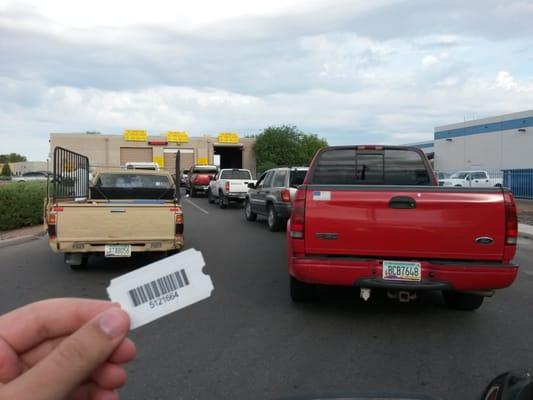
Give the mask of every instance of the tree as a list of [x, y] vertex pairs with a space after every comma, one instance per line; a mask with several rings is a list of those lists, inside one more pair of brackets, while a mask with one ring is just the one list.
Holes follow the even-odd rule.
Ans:
[[6, 161], [6, 163], [4, 163], [0, 174], [2, 176], [8, 177], [12, 175], [12, 173], [9, 165]]
[[257, 136], [254, 148], [259, 172], [278, 166], [293, 166], [309, 165], [310, 161], [317, 150], [322, 147], [327, 146], [326, 140], [320, 138], [316, 135], [309, 135], [302, 132], [297, 127], [284, 125], [279, 127], [269, 127], [265, 129]]
[[12, 153], [8, 154], [1, 154], [0, 157], [0, 163], [4, 164], [10, 162], [12, 163], [17, 162], [22, 162], [27, 161], [26, 157], [17, 153]]

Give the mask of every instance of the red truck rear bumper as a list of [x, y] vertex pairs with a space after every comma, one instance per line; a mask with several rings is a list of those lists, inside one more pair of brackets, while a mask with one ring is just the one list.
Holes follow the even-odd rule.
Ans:
[[420, 261], [422, 266], [422, 282], [403, 282], [382, 280], [382, 260], [376, 259], [353, 259], [298, 257], [289, 255], [289, 274], [302, 282], [318, 284], [346, 286], [378, 287], [395, 289], [476, 291], [498, 289], [510, 286], [515, 280], [518, 270], [518, 266], [511, 264], [456, 262], [451, 263], [424, 261]]

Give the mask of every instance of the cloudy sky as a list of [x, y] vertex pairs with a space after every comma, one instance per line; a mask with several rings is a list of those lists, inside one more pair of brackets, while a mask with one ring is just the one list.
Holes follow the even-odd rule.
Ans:
[[272, 0], [261, 2], [247, 0], [141, 1], [94, 0], [84, 1], [33, 0], [25, 1], [0, 0], [0, 153], [20, 152], [35, 160], [47, 158], [49, 133], [97, 131], [120, 134], [124, 128], [145, 129], [156, 135], [167, 130], [186, 130], [193, 136], [234, 130], [242, 135], [257, 133], [267, 125], [292, 124], [326, 138], [330, 144], [367, 143], [405, 143], [431, 139], [434, 126], [533, 108], [533, 2], [529, 0], [410, 1], [390, 0]]

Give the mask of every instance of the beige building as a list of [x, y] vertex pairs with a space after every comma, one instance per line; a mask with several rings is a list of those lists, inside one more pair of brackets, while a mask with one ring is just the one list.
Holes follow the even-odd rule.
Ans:
[[222, 168], [248, 168], [255, 176], [256, 170], [256, 161], [253, 149], [254, 138], [240, 138], [237, 134], [229, 133], [223, 133], [217, 136], [190, 137], [184, 132], [170, 132], [163, 136], [148, 136], [145, 131], [125, 131], [123, 135], [112, 135], [93, 133], [50, 133], [50, 158], [52, 158], [54, 149], [58, 146], [87, 156], [91, 167], [115, 167], [122, 166], [127, 162], [157, 162], [161, 167], [170, 171], [175, 171], [176, 154], [180, 151], [180, 169], [187, 169], [194, 164], [214, 164]]

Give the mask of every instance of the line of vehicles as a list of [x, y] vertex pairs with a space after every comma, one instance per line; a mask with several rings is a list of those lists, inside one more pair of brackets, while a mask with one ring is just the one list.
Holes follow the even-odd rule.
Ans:
[[512, 284], [516, 277], [518, 266], [513, 263], [518, 237], [516, 209], [512, 194], [493, 181], [492, 187], [470, 187], [441, 184], [423, 153], [418, 148], [397, 146], [343, 146], [320, 149], [309, 167], [286, 167], [267, 170], [255, 181], [248, 169], [219, 169], [214, 166], [192, 166], [185, 175], [176, 172], [176, 183], [168, 171], [132, 169], [98, 171], [92, 179], [87, 198], [63, 200], [53, 199], [47, 207], [48, 229], [52, 250], [66, 254], [67, 262], [76, 267], [84, 265], [89, 254], [102, 253], [109, 257], [129, 256], [140, 251], [179, 251], [183, 246], [183, 215], [179, 201], [179, 187], [181, 183], [192, 198], [201, 194], [224, 209], [232, 202], [242, 204], [246, 221], [255, 221], [258, 215], [266, 217], [269, 229], [273, 231], [287, 230], [290, 295], [294, 302], [312, 301], [319, 285], [357, 286], [364, 301], [377, 290], [384, 290], [389, 298], [405, 302], [415, 299], [421, 291], [441, 291], [449, 308], [473, 310], [481, 306], [485, 298]]

